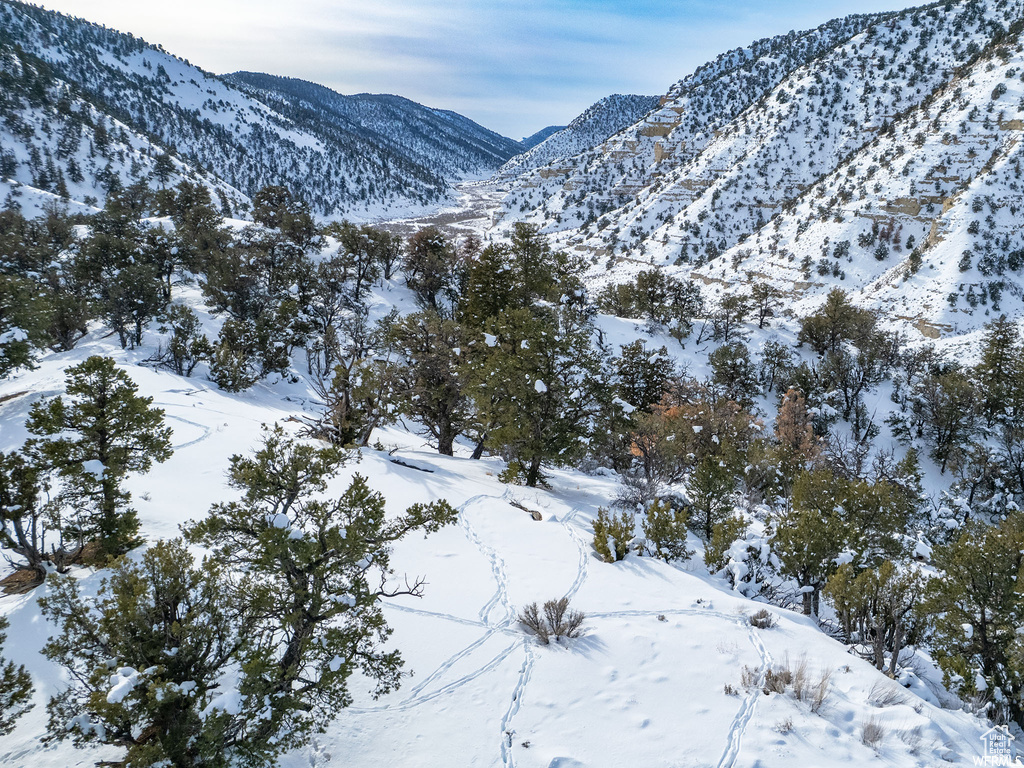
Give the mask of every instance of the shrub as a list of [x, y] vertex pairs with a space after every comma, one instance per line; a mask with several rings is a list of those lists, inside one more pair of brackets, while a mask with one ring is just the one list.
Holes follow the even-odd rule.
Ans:
[[766, 609], [761, 609], [749, 617], [749, 621], [752, 626], [762, 629], [767, 629], [773, 627], [777, 624], [777, 619], [775, 615]]
[[885, 735], [885, 729], [883, 725], [874, 718], [870, 718], [862, 724], [862, 743], [869, 747], [876, 748], [881, 742]]
[[545, 602], [541, 611], [536, 602], [532, 603], [524, 608], [517, 619], [538, 637], [544, 645], [548, 645], [552, 636], [557, 640], [563, 637], [571, 639], [581, 636], [583, 632], [582, 625], [585, 619], [585, 614], [580, 611], [570, 610], [568, 597], [562, 598]]
[[806, 658], [802, 657], [793, 665], [786, 656], [777, 666], [766, 671], [763, 692], [767, 695], [774, 693], [784, 694], [787, 689], [792, 689], [795, 700], [806, 702], [813, 713], [818, 713], [827, 702], [831, 692], [831, 684], [832, 670], [824, 670], [816, 677], [810, 674]]
[[601, 508], [598, 512], [597, 519], [592, 522], [594, 533], [594, 548], [606, 562], [622, 561], [628, 553], [635, 534], [635, 525], [632, 513], [624, 512], [617, 516], [611, 514], [608, 510]]
[[668, 501], [654, 501], [647, 509], [645, 518], [642, 522], [642, 529], [646, 540], [645, 549], [651, 556], [657, 557], [667, 562], [674, 560], [688, 560], [694, 553], [686, 547], [688, 512], [684, 509], [675, 507]]
[[713, 526], [711, 536], [705, 547], [705, 562], [710, 572], [715, 573], [725, 568], [728, 564], [728, 553], [734, 543], [745, 536], [748, 526], [747, 522], [741, 515], [734, 515], [724, 519]]
[[893, 683], [879, 681], [874, 684], [869, 692], [868, 701], [871, 705], [878, 707], [887, 707], [900, 705], [908, 703], [909, 700], [902, 687]]

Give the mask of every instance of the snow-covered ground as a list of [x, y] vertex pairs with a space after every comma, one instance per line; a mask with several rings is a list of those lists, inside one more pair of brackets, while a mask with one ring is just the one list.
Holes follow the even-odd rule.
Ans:
[[[355, 705], [340, 712], [327, 731], [282, 761], [287, 768], [303, 766], [620, 766], [827, 766], [972, 764], [982, 753], [986, 722], [964, 712], [941, 709], [924, 669], [908, 691], [877, 672], [802, 616], [770, 606], [778, 626], [757, 630], [747, 617], [765, 606], [732, 592], [724, 580], [708, 575], [698, 556], [681, 568], [633, 555], [618, 564], [603, 563], [592, 550], [590, 522], [618, 493], [614, 476], [552, 470], [548, 490], [504, 485], [496, 478], [504, 465], [496, 457], [473, 461], [466, 443], [451, 458], [438, 456], [423, 439], [400, 425], [378, 431], [371, 440], [384, 449], [367, 449], [334, 480], [330, 491], [340, 493], [354, 471], [366, 475], [396, 513], [413, 503], [445, 498], [460, 511], [458, 525], [398, 545], [392, 562], [400, 573], [426, 577], [425, 597], [389, 600], [385, 612], [410, 675], [398, 691], [373, 701], [363, 680], [354, 680]], [[293, 418], [313, 411], [304, 383], [266, 382], [241, 395], [226, 394], [202, 377], [184, 378], [137, 365], [152, 350], [123, 351], [96, 331], [70, 353], [46, 356], [37, 369], [0, 382], [0, 451], [15, 448], [27, 437], [23, 424], [32, 401], [62, 392], [65, 369], [92, 354], [112, 355], [166, 414], [175, 450], [172, 459], [128, 483], [148, 541], [177, 535], [181, 523], [202, 517], [212, 503], [233, 498], [224, 481], [230, 455], [253, 449], [265, 423], [295, 428]], [[108, 750], [78, 751], [69, 744], [44, 743], [47, 701], [62, 685], [62, 671], [37, 653], [51, 632], [35, 603], [45, 586], [28, 595], [0, 597], [0, 612], [11, 620], [6, 655], [33, 673], [36, 705], [0, 743], [0, 765], [12, 768], [65, 768], [115, 756]], [[542, 646], [515, 619], [525, 605], [565, 596], [587, 616], [583, 638]], [[789, 692], [767, 695], [761, 689], [766, 670], [805, 666], [814, 685], [828, 673], [827, 697], [818, 711]], [[632, 323], [606, 319], [605, 333], [624, 344], [635, 331]], [[103, 572], [78, 570], [85, 594], [97, 590]], [[883, 737], [874, 747], [863, 743], [865, 723], [881, 724]], [[401, 302], [404, 290], [374, 297], [382, 307]], [[542, 513], [539, 522], [511, 502]], [[897, 694], [881, 707], [886, 688]]]

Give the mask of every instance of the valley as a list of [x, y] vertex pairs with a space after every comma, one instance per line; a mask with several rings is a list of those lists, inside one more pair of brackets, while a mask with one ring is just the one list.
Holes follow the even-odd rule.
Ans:
[[343, 94], [306, 80], [250, 70], [218, 76], [136, 36], [13, 0], [0, 0], [0, 766], [28, 768], [101, 765], [164, 768], [375, 766], [830, 768], [995, 764], [1019, 765], [1024, 722], [1024, 283], [1022, 128], [1024, 124], [1024, 0], [959, 0], [840, 18], [724, 51], [657, 95], [612, 94], [520, 143], [456, 113], [390, 94]]

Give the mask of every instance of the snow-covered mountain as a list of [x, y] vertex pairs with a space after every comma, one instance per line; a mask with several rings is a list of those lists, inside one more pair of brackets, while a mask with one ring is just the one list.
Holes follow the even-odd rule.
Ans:
[[343, 95], [323, 86], [297, 79], [252, 72], [235, 72], [224, 78], [301, 123], [325, 123], [344, 126], [348, 130], [378, 145], [388, 147], [446, 179], [488, 175], [504, 162], [525, 149], [520, 143], [484, 128], [466, 117], [450, 111], [429, 108], [401, 96], [372, 94]]
[[[423, 132], [436, 135], [438, 126], [446, 122], [447, 157], [433, 157], [432, 137], [415, 146], [416, 124], [411, 120], [405, 131], [408, 140], [382, 139], [379, 120], [388, 120], [394, 102], [366, 100], [363, 116], [371, 122], [367, 126], [327, 119], [316, 110], [284, 109], [280, 97], [271, 106], [220, 78], [139, 39], [88, 22], [9, 0], [0, 1], [1, 40], [44, 62], [54, 77], [80, 92], [108, 122], [114, 120], [175, 155], [195, 173], [208, 172], [248, 197], [268, 184], [283, 184], [325, 216], [372, 217], [416, 210], [447, 199], [450, 189], [445, 177], [492, 168], [518, 150], [518, 143], [491, 133], [454, 114], [428, 110], [435, 118], [434, 126], [423, 126]], [[138, 179], [144, 175], [142, 165], [133, 168], [126, 155], [124, 163], [111, 162], [111, 172]], [[30, 156], [30, 136], [11, 137], [10, 152]], [[460, 167], [449, 158], [472, 145], [478, 151]], [[106, 194], [101, 185], [91, 185], [91, 196], [101, 198]]]
[[184, 179], [209, 186], [217, 200], [230, 211], [248, 203], [246, 196], [210, 174], [206, 174], [172, 157], [150, 138], [108, 115], [81, 94], [75, 86], [57, 77], [46, 63], [14, 45], [0, 42], [0, 191], [5, 207], [18, 206], [26, 216], [36, 216], [48, 202], [78, 201], [70, 206], [88, 212], [114, 188], [127, 188], [140, 180], [155, 188], [175, 184]]
[[[568, 126], [553, 133], [523, 153], [509, 160], [496, 174], [499, 178], [520, 176], [533, 169], [555, 163], [560, 159], [574, 156], [601, 143], [645, 115], [658, 104], [659, 98], [655, 96], [629, 95], [615, 94], [599, 100], [571, 122]], [[552, 168], [546, 172], [555, 172]]]
[[532, 148], [546, 139], [553, 134], [564, 129], [566, 126], [563, 125], [559, 126], [548, 126], [540, 130], [529, 136], [523, 138], [520, 142], [527, 150]]
[[933, 5], [894, 14], [846, 17], [810, 31], [762, 41], [720, 57], [673, 87], [656, 110], [598, 147], [519, 176], [504, 201], [505, 222], [525, 218], [561, 234], [562, 241], [613, 267], [612, 280], [636, 270], [635, 262], [669, 265], [696, 273], [716, 287], [766, 277], [800, 296], [817, 297], [833, 285], [863, 292], [861, 303], [884, 304], [928, 333], [983, 324], [987, 310], [1018, 312], [1021, 238], [1011, 223], [1019, 211], [1018, 148], [1024, 111], [1021, 50], [1023, 4], [1016, 0], [986, 0]]

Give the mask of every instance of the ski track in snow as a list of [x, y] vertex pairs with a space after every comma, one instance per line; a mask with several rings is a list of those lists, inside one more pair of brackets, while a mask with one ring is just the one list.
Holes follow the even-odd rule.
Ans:
[[[200, 429], [204, 432], [201, 437], [192, 440], [179, 445], [172, 446], [173, 450], [176, 451], [196, 445], [208, 439], [211, 435], [212, 431], [208, 426], [165, 412], [164, 418], [174, 420]], [[169, 404], [155, 404], [165, 408], [174, 407]]]

